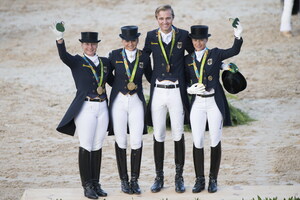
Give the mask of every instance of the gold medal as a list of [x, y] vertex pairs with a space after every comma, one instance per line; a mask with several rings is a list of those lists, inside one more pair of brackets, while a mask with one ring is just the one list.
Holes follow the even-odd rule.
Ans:
[[132, 91], [132, 90], [136, 89], [136, 84], [132, 82], [129, 82], [127, 85], [128, 90]]
[[97, 89], [97, 93], [100, 95], [102, 95], [104, 92], [104, 87], [103, 89], [100, 85]]

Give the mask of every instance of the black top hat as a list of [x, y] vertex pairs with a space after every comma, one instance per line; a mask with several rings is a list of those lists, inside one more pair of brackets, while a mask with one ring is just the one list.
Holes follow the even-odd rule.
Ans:
[[140, 35], [140, 33], [138, 33], [138, 27], [136, 26], [125, 26], [121, 27], [121, 30], [122, 34], [119, 34], [120, 37], [125, 40], [129, 41], [136, 40]]
[[233, 73], [227, 70], [225, 70], [222, 75], [222, 79], [223, 85], [227, 92], [232, 93], [230, 94], [235, 94], [242, 91], [246, 88], [247, 84], [247, 82], [243, 75], [239, 72]]
[[195, 26], [191, 26], [191, 33], [188, 35], [193, 39], [203, 39], [207, 38], [211, 36], [211, 34], [208, 34], [208, 26], [202, 25], [193, 25]]
[[98, 33], [96, 32], [81, 32], [81, 39], [79, 39], [80, 42], [85, 43], [97, 43], [101, 41], [102, 40], [98, 40]]

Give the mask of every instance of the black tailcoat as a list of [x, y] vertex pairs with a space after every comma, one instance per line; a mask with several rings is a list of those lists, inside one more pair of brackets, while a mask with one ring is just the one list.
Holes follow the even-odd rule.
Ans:
[[[70, 54], [66, 51], [65, 43], [63, 41], [62, 45], [57, 43], [58, 52], [61, 59], [71, 70], [72, 74], [75, 84], [77, 90], [76, 95], [73, 101], [69, 107], [63, 118], [56, 129], [59, 132], [73, 136], [75, 132], [76, 127], [74, 121], [74, 119], [80, 111], [85, 99], [88, 94], [97, 94], [97, 86], [98, 88], [97, 82], [90, 68], [82, 66], [89, 64], [78, 54], [74, 56]], [[103, 84], [106, 82], [108, 74], [110, 70], [110, 63], [108, 59], [103, 57], [100, 57], [104, 67], [104, 71]], [[96, 67], [92, 61], [87, 58], [92, 66], [95, 68]], [[96, 72], [100, 75], [100, 69], [98, 65]], [[106, 99], [106, 93], [100, 96]]]
[[[170, 60], [169, 59], [170, 68], [170, 72], [166, 72], [166, 62], [161, 50], [158, 40], [158, 29], [153, 30], [147, 33], [145, 44], [143, 51], [149, 55], [152, 53], [154, 63], [152, 76], [151, 81], [150, 97], [149, 102], [147, 109], [147, 123], [149, 126], [153, 126], [152, 121], [151, 110], [151, 106], [154, 88], [155, 83], [156, 79], [161, 80], [169, 80], [173, 81], [178, 80], [180, 87], [180, 92], [184, 110], [185, 112], [185, 124], [189, 123], [189, 104], [187, 95], [186, 90], [185, 78], [184, 73], [184, 54], [186, 49], [190, 54], [194, 49], [191, 40], [188, 35], [188, 31], [177, 28], [173, 26], [175, 33], [175, 42]], [[167, 45], [163, 43], [168, 56], [170, 51], [172, 41]]]
[[[228, 103], [225, 96], [224, 91], [220, 83], [219, 78], [222, 62], [224, 60], [239, 54], [243, 42], [242, 38], [241, 40], [235, 39], [232, 47], [228, 49], [222, 49], [214, 48], [208, 51], [208, 53], [204, 67], [203, 72], [203, 80], [202, 82], [208, 91], [213, 88], [215, 91], [214, 97], [217, 105], [223, 116], [224, 126], [231, 126], [230, 114], [229, 110]], [[195, 53], [191, 53], [185, 57], [185, 66], [187, 85], [191, 85], [198, 82], [194, 69], [193, 62], [193, 57], [191, 56]], [[200, 71], [201, 62], [196, 61], [197, 66], [199, 73]], [[196, 96], [196, 95], [192, 95], [191, 104], [191, 108]]]
[[[139, 60], [135, 76], [133, 81], [137, 86], [136, 90], [129, 91], [127, 87], [129, 80], [127, 75], [125, 66], [123, 61], [122, 52], [123, 49], [118, 49], [112, 51], [109, 56], [109, 58], [111, 65], [111, 72], [108, 79], [108, 83], [112, 86], [112, 90], [110, 96], [109, 108], [110, 114], [110, 122], [109, 135], [113, 135], [113, 122], [111, 113], [113, 104], [115, 99], [120, 92], [125, 95], [128, 94], [132, 95], [136, 93], [141, 101], [143, 102], [144, 108], [144, 113], [146, 113], [146, 104], [143, 92], [142, 81], [142, 77], [144, 73], [146, 78], [150, 83], [152, 73], [150, 57], [146, 54], [139, 50]], [[136, 59], [131, 64], [127, 58], [127, 62], [129, 66], [130, 72], [132, 73]], [[145, 122], [144, 129], [144, 134], [148, 133], [147, 132], [147, 127]], [[114, 76], [112, 73], [114, 70]], [[131, 109], [135, 109], [133, 106]]]

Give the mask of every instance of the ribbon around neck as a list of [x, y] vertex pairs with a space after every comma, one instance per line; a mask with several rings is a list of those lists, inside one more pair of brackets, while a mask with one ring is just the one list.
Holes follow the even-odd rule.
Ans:
[[139, 50], [137, 50], [136, 54], [136, 58], [134, 66], [132, 73], [131, 72], [129, 68], [128, 62], [127, 61], [125, 52], [125, 48], [124, 47], [122, 51], [122, 55], [124, 63], [124, 64], [126, 71], [129, 81], [129, 82], [133, 82], [136, 72], [138, 63], [139, 61]]
[[159, 29], [158, 34], [158, 39], [160, 47], [162, 51], [164, 57], [168, 67], [169, 65], [170, 67], [169, 61], [171, 57], [172, 53], [175, 43], [175, 31], [172, 27], [172, 39], [171, 48], [170, 50], [169, 57], [167, 57], [165, 48], [164, 47], [162, 43], [161, 32]]
[[83, 64], [84, 67], [86, 67], [90, 68], [98, 84], [98, 88], [100, 86], [102, 86], [103, 80], [103, 74], [104, 69], [102, 61], [100, 58], [101, 57], [98, 57], [100, 65], [100, 75], [98, 78], [96, 71], [92, 65], [90, 63], [86, 57], [84, 55], [83, 59], [89, 64], [87, 65]]
[[204, 55], [202, 59], [200, 69], [200, 74], [197, 68], [196, 61], [194, 60], [196, 60], [195, 56], [196, 58], [195, 51], [192, 55], [193, 61], [193, 65], [196, 76], [198, 80], [198, 83], [202, 83], [203, 77], [203, 72], [204, 64], [205, 64], [208, 53], [208, 48], [206, 48]]

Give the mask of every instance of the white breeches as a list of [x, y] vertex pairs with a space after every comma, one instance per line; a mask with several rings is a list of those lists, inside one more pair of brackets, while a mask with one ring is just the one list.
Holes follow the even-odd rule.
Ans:
[[151, 109], [152, 119], [154, 132], [153, 133], [156, 141], [161, 142], [165, 142], [166, 132], [166, 119], [167, 111], [169, 112], [170, 118], [171, 123], [172, 137], [174, 141], [178, 141], [181, 139], [184, 129], [184, 111], [179, 88], [175, 88], [169, 89], [155, 87], [153, 93]]
[[131, 96], [130, 94], [124, 95], [121, 93], [119, 93], [113, 103], [112, 111], [113, 127], [116, 141], [119, 147], [123, 149], [127, 149], [127, 124], [128, 124], [130, 135], [130, 141], [131, 149], [139, 149], [142, 145], [142, 138], [144, 127], [144, 111], [143, 102], [139, 98], [137, 94]]
[[222, 134], [223, 118], [221, 113], [215, 101], [215, 97], [208, 97], [204, 98], [202, 97], [196, 96], [195, 100], [192, 106], [190, 114], [190, 119], [193, 138], [193, 141], [196, 148], [203, 148], [204, 146], [204, 136], [206, 125], [207, 120], [208, 122], [210, 137], [210, 147], [214, 147], [220, 142]]
[[78, 134], [80, 145], [83, 148], [89, 151], [94, 151], [98, 150], [102, 148], [104, 138], [107, 134], [108, 123], [109, 121], [108, 110], [106, 101], [102, 102], [95, 102], [85, 101], [82, 106], [81, 110], [74, 120], [76, 127], [76, 133]]
[[292, 11], [294, 0], [284, 0], [284, 5], [282, 13], [281, 20], [280, 31], [291, 31], [292, 29], [291, 21]]

